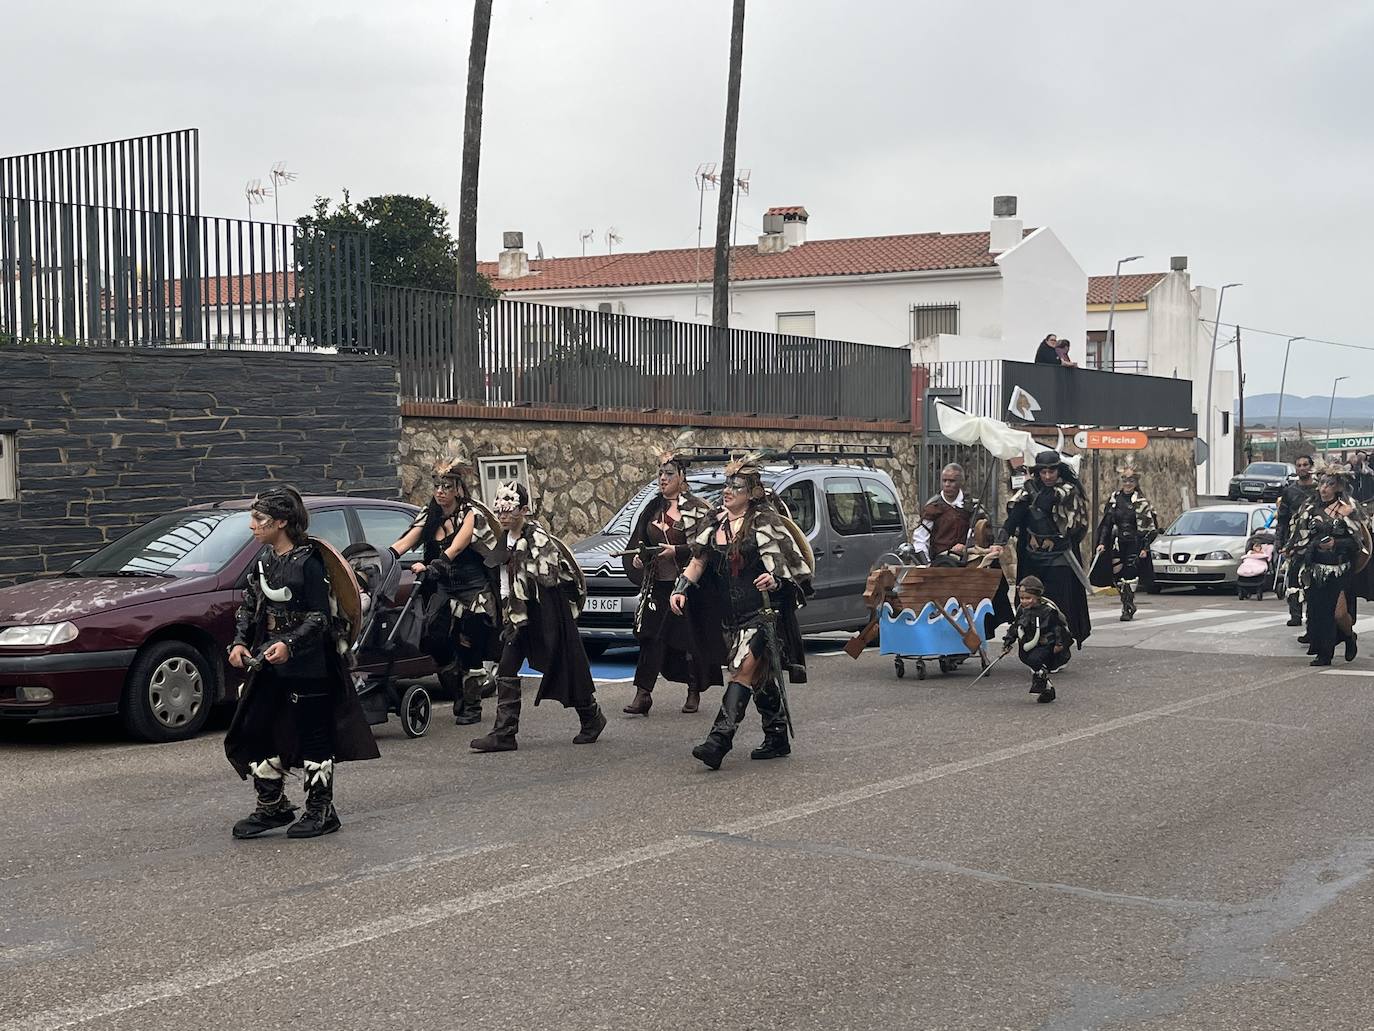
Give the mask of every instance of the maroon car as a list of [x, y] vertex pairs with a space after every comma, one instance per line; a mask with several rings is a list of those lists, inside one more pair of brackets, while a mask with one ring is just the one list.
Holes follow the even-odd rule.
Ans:
[[[0, 719], [29, 721], [118, 714], [131, 735], [161, 743], [193, 736], [203, 727], [214, 704], [235, 698], [239, 675], [225, 661], [248, 566], [257, 549], [249, 528], [247, 499], [184, 508], [150, 520], [60, 575], [0, 589]], [[419, 510], [410, 504], [365, 498], [312, 496], [305, 499], [310, 512], [310, 533], [342, 549], [360, 541], [384, 549], [403, 534]], [[392, 672], [415, 677], [434, 671], [429, 660], [410, 652]], [[411, 586], [409, 572], [400, 592], [403, 601]]]

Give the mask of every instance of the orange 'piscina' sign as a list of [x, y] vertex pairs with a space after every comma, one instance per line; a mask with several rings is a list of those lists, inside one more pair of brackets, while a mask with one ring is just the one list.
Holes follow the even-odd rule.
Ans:
[[1115, 450], [1143, 450], [1148, 444], [1148, 433], [1141, 431], [1087, 430], [1085, 448], [1090, 449]]

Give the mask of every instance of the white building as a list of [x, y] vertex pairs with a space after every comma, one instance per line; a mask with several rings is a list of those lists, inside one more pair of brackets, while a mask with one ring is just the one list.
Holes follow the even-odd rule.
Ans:
[[[1199, 435], [1209, 443], [1212, 489], [1208, 489], [1208, 463], [1198, 466], [1197, 492], [1223, 495], [1234, 470], [1235, 441], [1231, 421], [1238, 393], [1232, 352], [1220, 350], [1212, 384], [1212, 407], [1210, 433], [1201, 415], [1207, 403], [1208, 374], [1217, 297], [1215, 289], [1192, 285], [1185, 258], [1174, 258], [1169, 272], [1122, 275], [1117, 282], [1114, 314], [1112, 303], [1113, 276], [1092, 276], [1088, 283], [1087, 350], [1075, 356], [1082, 366], [1192, 380]], [[1111, 340], [1106, 337], [1109, 317], [1112, 323]], [[1224, 332], [1219, 347], [1226, 342]]]
[[[833, 240], [808, 240], [808, 211], [800, 206], [769, 208], [758, 244], [731, 248], [731, 327], [913, 348], [913, 362], [999, 358], [1030, 360], [1039, 341], [1049, 332], [1083, 340], [1087, 276], [1050, 228], [1024, 230], [1013, 198], [998, 198], [989, 230], [948, 234], [935, 232]], [[504, 296], [552, 304], [690, 322], [710, 322], [713, 254], [708, 247], [532, 261], [521, 248], [520, 234], [510, 234], [499, 261], [479, 266]]]

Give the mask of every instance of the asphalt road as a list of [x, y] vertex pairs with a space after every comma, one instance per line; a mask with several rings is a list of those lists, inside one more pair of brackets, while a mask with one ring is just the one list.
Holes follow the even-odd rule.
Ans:
[[976, 662], [949, 676], [896, 680], [890, 658], [819, 657], [791, 698], [798, 732], [793, 758], [760, 764], [747, 758], [759, 735], [753, 714], [723, 770], [713, 774], [689, 757], [713, 713], [679, 714], [680, 689], [664, 685], [649, 718], [620, 717], [631, 685], [608, 684], [600, 696], [613, 719], [599, 744], [575, 748], [573, 713], [527, 703], [518, 753], [475, 756], [445, 714], [424, 739], [406, 740], [395, 721], [380, 731], [383, 759], [340, 768], [341, 834], [311, 842], [231, 840], [228, 827], [251, 808], [251, 792], [224, 763], [218, 732], [174, 746], [129, 746], [105, 725], [4, 731], [0, 741], [0, 1030], [315, 1027], [487, 1028], [1148, 1029], [1374, 1028], [1374, 834], [1371, 829], [1374, 661], [1313, 672], [1277, 620], [1278, 606], [1204, 596], [1145, 598], [1140, 623], [1124, 628], [1099, 608], [1099, 632], [1056, 681], [1059, 701], [1037, 706], [1012, 660], [972, 687]]

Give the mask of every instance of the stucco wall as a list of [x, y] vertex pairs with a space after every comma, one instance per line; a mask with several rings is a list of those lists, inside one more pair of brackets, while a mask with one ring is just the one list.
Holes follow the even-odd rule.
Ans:
[[1036, 346], [1050, 332], [1071, 341], [1073, 354], [1080, 362], [1085, 352], [1087, 275], [1053, 231], [1042, 228], [1028, 236], [1019, 245], [997, 257], [1003, 280], [1002, 305], [1002, 333], [978, 335], [1001, 335], [1007, 349], [1004, 358], [1026, 361], [1033, 360]]
[[670, 445], [730, 448], [787, 447], [798, 442], [837, 441], [852, 444], [890, 444], [896, 459], [878, 465], [893, 477], [908, 518], [915, 507], [915, 439], [909, 433], [764, 429], [682, 428], [600, 422], [595, 423], [457, 419], [403, 416], [400, 459], [403, 495], [419, 505], [429, 497], [431, 466], [439, 456], [460, 451], [473, 458], [526, 454], [533, 494], [554, 532], [571, 540], [597, 530], [635, 493], [656, 475], [658, 452]]

